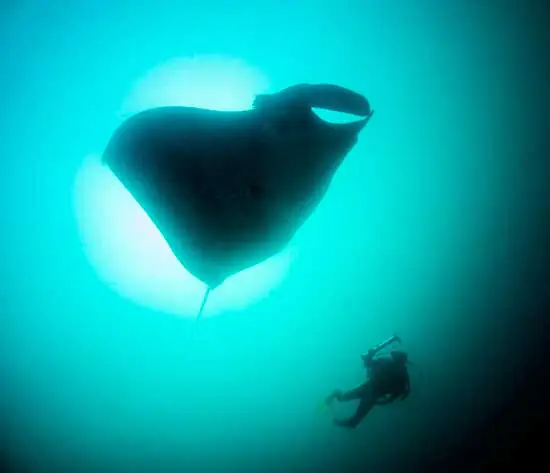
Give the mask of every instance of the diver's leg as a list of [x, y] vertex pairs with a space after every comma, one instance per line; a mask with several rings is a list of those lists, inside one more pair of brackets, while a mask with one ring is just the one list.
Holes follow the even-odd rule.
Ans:
[[360, 390], [361, 386], [355, 389], [345, 392], [339, 389], [334, 390], [330, 395], [325, 398], [325, 403], [329, 404], [333, 402], [335, 399], [341, 402], [349, 401], [359, 399], [361, 395]]
[[325, 398], [325, 403], [328, 404], [332, 403], [336, 398], [339, 402], [343, 402], [360, 399], [365, 396], [370, 394], [371, 389], [371, 385], [369, 381], [368, 381], [353, 389], [346, 392], [338, 389], [334, 390], [330, 395]]
[[339, 402], [343, 402], [360, 399], [370, 395], [371, 390], [371, 383], [368, 381], [355, 388], [346, 392], [338, 392], [336, 398]]
[[342, 395], [342, 391], [338, 389], [336, 389], [329, 395], [325, 398], [325, 403], [328, 404], [332, 403], [335, 399], [337, 399]]
[[338, 426], [352, 429], [357, 427], [359, 424], [369, 412], [375, 404], [374, 401], [375, 400], [373, 396], [364, 396], [361, 400], [357, 409], [354, 415], [350, 418], [341, 420], [339, 419], [334, 419], [334, 424]]

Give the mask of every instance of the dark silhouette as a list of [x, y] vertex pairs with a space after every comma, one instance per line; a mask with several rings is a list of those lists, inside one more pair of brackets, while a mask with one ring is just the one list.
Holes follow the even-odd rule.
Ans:
[[[236, 112], [218, 111], [187, 107], [161, 107], [138, 113], [124, 122], [113, 135], [104, 153], [103, 160], [144, 209], [160, 231], [182, 265], [211, 289], [217, 287], [229, 276], [263, 261], [282, 249], [321, 201], [338, 167], [357, 141], [359, 134], [372, 114], [368, 101], [361, 95], [338, 86], [301, 84], [273, 94], [257, 96], [252, 110]], [[361, 117], [355, 123], [333, 124], [322, 121], [312, 110], [312, 106], [355, 114]]]
[[356, 428], [374, 406], [389, 404], [398, 398], [405, 399], [410, 393], [410, 384], [407, 366], [408, 356], [404, 351], [393, 350], [390, 355], [375, 357], [378, 352], [395, 341], [400, 341], [398, 337], [394, 336], [373, 349], [369, 350], [367, 354], [361, 356], [367, 370], [368, 380], [359, 386], [347, 392], [336, 390], [326, 398], [325, 402], [329, 404], [335, 400], [342, 402], [354, 400], [360, 400], [359, 405], [354, 415], [347, 419], [334, 419], [334, 424], [343, 427]]

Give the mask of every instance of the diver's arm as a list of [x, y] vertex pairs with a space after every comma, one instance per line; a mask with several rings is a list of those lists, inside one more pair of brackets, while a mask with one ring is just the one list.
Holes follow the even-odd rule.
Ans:
[[365, 354], [361, 355], [361, 357], [365, 365], [365, 366], [369, 367], [373, 365], [374, 360], [374, 356], [375, 356], [377, 352], [373, 349], [369, 349], [367, 353], [368, 354]]
[[372, 369], [378, 366], [381, 366], [386, 365], [391, 362], [391, 358], [388, 356], [384, 355], [380, 355], [375, 358], [368, 358], [364, 360], [365, 362], [365, 366]]
[[377, 353], [384, 349], [386, 346], [390, 345], [395, 342], [401, 343], [401, 339], [396, 335], [394, 335], [377, 346], [368, 350], [367, 354], [360, 355], [366, 366], [371, 365], [374, 357]]

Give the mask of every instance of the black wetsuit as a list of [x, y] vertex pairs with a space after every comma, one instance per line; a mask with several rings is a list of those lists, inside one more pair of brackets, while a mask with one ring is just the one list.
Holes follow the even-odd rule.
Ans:
[[408, 395], [410, 390], [408, 371], [405, 364], [397, 361], [392, 356], [385, 356], [378, 358], [369, 358], [365, 359], [365, 364], [368, 370], [369, 378], [366, 382], [351, 390], [343, 393], [336, 390], [327, 400], [334, 398], [341, 402], [356, 400], [360, 400], [359, 405], [354, 415], [348, 419], [340, 420], [336, 419], [334, 423], [342, 427], [355, 428], [375, 405], [382, 405], [392, 402], [399, 397], [404, 400]]

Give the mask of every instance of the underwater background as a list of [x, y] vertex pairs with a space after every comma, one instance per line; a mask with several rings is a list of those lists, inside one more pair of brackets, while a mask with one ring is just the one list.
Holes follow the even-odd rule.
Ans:
[[[542, 6], [535, 10], [528, 2], [424, 1], [156, 1], [84, 1], [46, 2], [21, 0], [0, 6], [0, 86], [2, 93], [1, 225], [0, 411], [2, 454], [12, 471], [41, 472], [373, 471], [425, 471], [443, 461], [515, 398], [530, 364], [540, 351], [550, 286], [547, 227], [549, 200], [545, 198], [547, 145], [549, 93], [544, 77], [548, 38]], [[161, 247], [153, 246], [129, 248], [147, 232], [119, 225], [127, 210], [107, 190], [86, 163], [101, 152], [121, 119], [140, 108], [171, 103], [229, 108], [249, 107], [255, 93], [272, 92], [300, 82], [339, 84], [366, 95], [375, 113], [339, 170], [324, 201], [280, 256], [231, 280], [212, 294], [192, 343], [188, 344], [203, 290]], [[397, 332], [411, 360], [412, 393], [406, 401], [374, 409], [354, 432], [334, 428], [330, 413], [319, 411], [319, 403], [334, 387], [349, 388], [365, 379], [359, 354]], [[351, 412], [354, 405], [338, 407], [338, 416]]]

